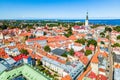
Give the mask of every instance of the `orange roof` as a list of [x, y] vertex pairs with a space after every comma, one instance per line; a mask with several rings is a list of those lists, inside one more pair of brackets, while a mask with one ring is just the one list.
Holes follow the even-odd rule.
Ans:
[[43, 51], [41, 54], [45, 56], [47, 55], [47, 53]]
[[54, 38], [58, 41], [63, 41], [68, 39], [64, 36], [55, 36]]
[[99, 52], [95, 53], [91, 60], [92, 63], [98, 63], [98, 53]]
[[110, 41], [106, 38], [100, 38], [99, 37], [98, 42], [105, 41], [103, 42], [107, 42]]
[[57, 40], [53, 37], [48, 37], [47, 39], [48, 43], [51, 42], [55, 42]]
[[83, 37], [87, 35], [85, 34], [78, 34], [79, 37]]
[[105, 72], [105, 69], [101, 68], [98, 69], [100, 70], [98, 71]]
[[67, 63], [66, 62], [65, 60], [57, 59], [57, 61], [63, 64]]
[[0, 58], [8, 58], [9, 57], [5, 52], [3, 48], [0, 48]]
[[41, 61], [42, 58], [43, 57], [36, 54], [35, 57], [36, 59], [40, 59]]
[[29, 39], [27, 40], [28, 42], [31, 41], [42, 40], [46, 40], [46, 37], [41, 37], [37, 38]]
[[53, 60], [57, 60], [58, 57], [53, 55], [49, 55], [48, 53], [47, 57], [53, 59]]
[[54, 43], [48, 43], [49, 46], [53, 48], [55, 48], [56, 47]]
[[77, 38], [73, 35], [72, 35], [68, 38], [71, 40], [76, 40]]
[[116, 64], [115, 66], [114, 64], [114, 68], [120, 68], [120, 64]]
[[82, 61], [83, 64], [86, 65], [87, 65], [88, 61], [89, 61], [87, 57], [83, 55], [84, 56], [82, 56], [79, 58], [81, 62]]
[[103, 53], [98, 53], [101, 54], [103, 57], [107, 58], [108, 56], [109, 55], [105, 52], [101, 52]]
[[86, 71], [81, 74], [78, 78], [78, 80], [82, 80], [88, 73], [89, 71], [90, 73], [91, 67], [92, 66], [89, 66]]
[[67, 75], [60, 80], [72, 80], [71, 76], [69, 75]]
[[24, 32], [26, 33], [22, 33], [18, 36], [30, 36], [32, 34], [30, 33]]

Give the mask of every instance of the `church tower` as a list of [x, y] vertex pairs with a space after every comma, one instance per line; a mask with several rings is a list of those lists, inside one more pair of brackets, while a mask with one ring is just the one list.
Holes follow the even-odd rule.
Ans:
[[88, 19], [88, 11], [86, 14], [85, 26], [88, 28], [89, 24]]

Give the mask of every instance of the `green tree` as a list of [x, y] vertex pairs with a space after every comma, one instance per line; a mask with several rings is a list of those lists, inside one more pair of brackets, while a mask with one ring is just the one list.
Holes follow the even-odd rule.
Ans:
[[64, 34], [64, 36], [69, 37], [73, 34], [72, 31], [72, 27], [69, 27], [68, 31], [67, 29], [67, 34]]
[[51, 50], [49, 46], [47, 44], [44, 48], [44, 49], [46, 52], [50, 52]]
[[106, 37], [108, 40], [110, 38], [108, 34]]
[[29, 39], [28, 38], [28, 36], [25, 36], [25, 40]]
[[43, 64], [42, 63], [39, 59], [37, 60], [38, 66]]
[[85, 23], [80, 22], [77, 22], [76, 25], [81, 26]]
[[120, 40], [120, 35], [119, 36], [118, 34], [117, 39]]
[[85, 55], [87, 56], [93, 53], [92, 52], [91, 50], [90, 50], [86, 50]]
[[86, 39], [82, 38], [83, 39], [78, 39], [74, 42], [80, 43], [84, 45], [85, 45]]
[[102, 40], [101, 43], [101, 44], [105, 44]]
[[67, 55], [68, 54], [64, 53], [60, 56], [67, 57]]
[[105, 27], [105, 33], [106, 31], [111, 32], [113, 30], [109, 27]]
[[95, 49], [94, 47], [94, 52], [95, 52], [97, 45], [97, 41], [93, 39], [91, 39], [87, 41], [87, 46], [91, 45], [90, 44], [94, 45]]
[[74, 54], [74, 49], [70, 49], [69, 54], [73, 56]]
[[115, 27], [113, 28], [115, 31], [120, 32], [120, 26]]
[[21, 49], [20, 52], [21, 53], [27, 55], [30, 53], [25, 49]]
[[120, 47], [120, 44], [118, 43], [116, 43], [111, 46], [113, 47]]
[[44, 36], [47, 35], [46, 31], [45, 33], [44, 31]]
[[87, 46], [89, 46], [91, 44], [95, 46], [96, 47], [97, 45], [97, 41], [93, 39], [91, 39], [86, 42], [88, 42]]
[[105, 36], [104, 32], [101, 32], [100, 35], [101, 37], [105, 37]]
[[101, 25], [94, 25], [89, 27], [93, 28], [96, 28], [100, 26]]

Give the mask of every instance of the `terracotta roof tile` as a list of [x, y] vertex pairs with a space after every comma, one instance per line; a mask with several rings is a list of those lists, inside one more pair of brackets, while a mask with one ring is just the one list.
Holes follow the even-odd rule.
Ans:
[[78, 59], [85, 65], [87, 65], [89, 60], [88, 59], [86, 56], [82, 56]]
[[97, 75], [93, 72], [91, 71], [89, 75], [87, 76], [92, 79], [96, 79], [97, 77]]
[[67, 75], [60, 80], [72, 80], [71, 76], [69, 75]]
[[98, 75], [96, 80], [107, 80], [107, 77], [101, 74]]

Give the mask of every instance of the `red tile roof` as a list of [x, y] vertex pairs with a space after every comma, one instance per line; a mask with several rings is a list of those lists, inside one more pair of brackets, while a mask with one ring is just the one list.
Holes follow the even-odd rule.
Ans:
[[23, 54], [21, 54], [12, 58], [16, 61], [18, 61], [24, 58], [27, 59], [29, 57]]
[[87, 76], [92, 79], [96, 79], [97, 77], [97, 75], [93, 72], [91, 71], [89, 75]]
[[76, 52], [75, 51], [74, 56], [80, 57], [84, 55], [84, 53], [80, 52]]
[[96, 80], [107, 80], [107, 77], [101, 74], [98, 75]]
[[75, 25], [73, 28], [76, 29], [80, 29], [80, 26]]

